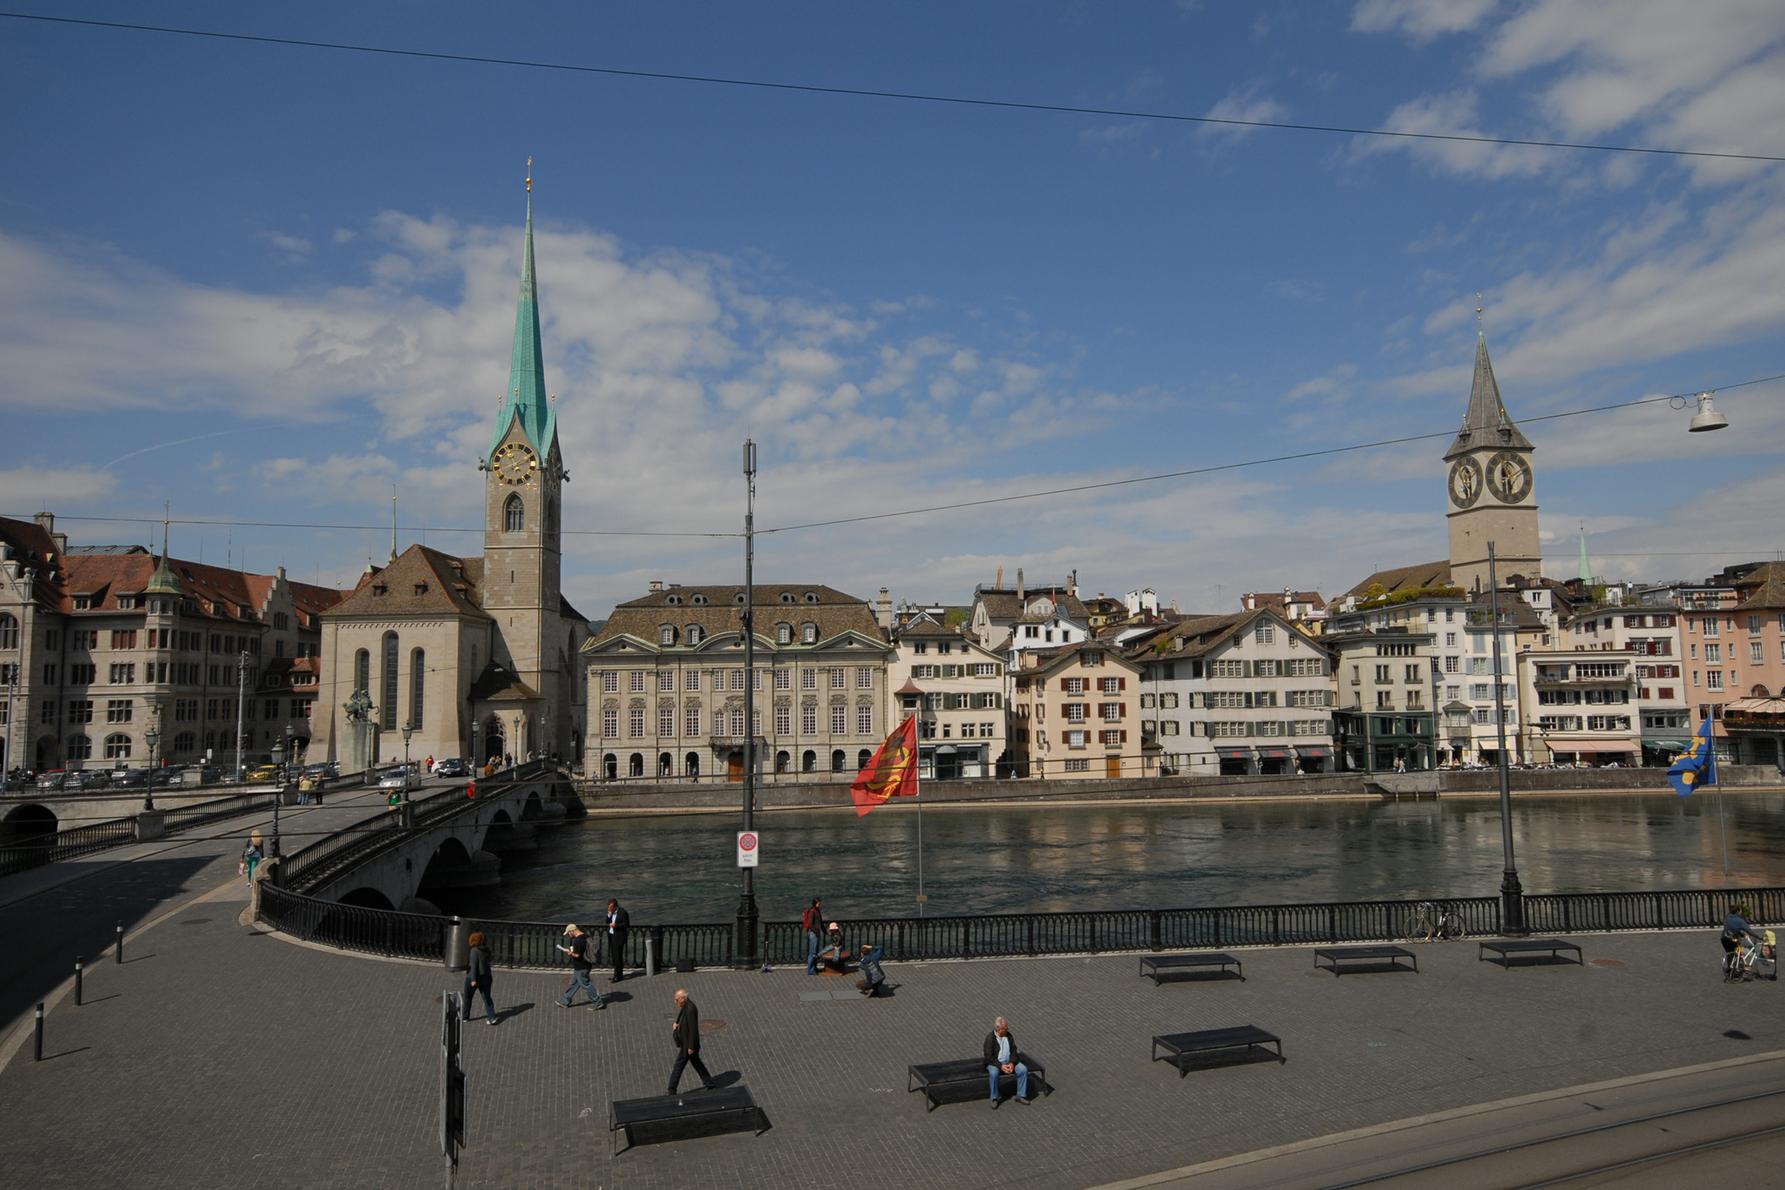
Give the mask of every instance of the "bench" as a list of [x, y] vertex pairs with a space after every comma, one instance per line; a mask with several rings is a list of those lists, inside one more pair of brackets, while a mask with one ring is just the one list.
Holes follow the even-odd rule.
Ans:
[[1151, 977], [1158, 986], [1161, 973], [1180, 971], [1193, 971], [1204, 968], [1217, 967], [1221, 975], [1225, 975], [1228, 967], [1232, 966], [1244, 982], [1243, 967], [1239, 959], [1227, 954], [1203, 952], [1171, 955], [1145, 955], [1140, 958], [1139, 975]]
[[[1527, 938], [1523, 939], [1499, 939], [1481, 941], [1477, 961], [1496, 961], [1505, 969], [1511, 966], [1510, 958], [1515, 955], [1531, 955], [1546, 954], [1552, 959], [1568, 960], [1568, 952], [1572, 952], [1574, 961], [1584, 966], [1584, 957], [1579, 946], [1562, 939], [1552, 938], [1537, 939]], [[1496, 956], [1498, 960], [1489, 958], [1489, 952]]]
[[[924, 1092], [926, 1099], [926, 1112], [933, 1110], [940, 1103], [937, 1094], [940, 1090], [973, 1087], [985, 1090], [988, 1078], [987, 1064], [982, 1057], [912, 1066], [908, 1067], [908, 1093], [919, 1090]], [[1051, 1094], [1052, 1089], [1045, 1079], [1045, 1067], [1032, 1055], [1018, 1052], [1015, 1060], [1027, 1066], [1032, 1091], [1037, 1087], [1046, 1094]], [[1006, 1080], [1014, 1081], [1015, 1075], [1000, 1075], [1000, 1086]]]
[[1156, 1036], [1152, 1038], [1152, 1061], [1161, 1060], [1160, 1049], [1165, 1051], [1164, 1058], [1178, 1068], [1181, 1079], [1187, 1074], [1194, 1057], [1205, 1055], [1216, 1055], [1232, 1052], [1237, 1062], [1250, 1057], [1255, 1047], [1268, 1056], [1265, 1046], [1276, 1046], [1276, 1059], [1281, 1063], [1285, 1062], [1279, 1037], [1253, 1025], [1225, 1028]]
[[1351, 947], [1319, 948], [1314, 951], [1314, 967], [1319, 970], [1322, 966], [1322, 959], [1326, 960], [1326, 968], [1332, 971], [1336, 977], [1342, 974], [1342, 964], [1352, 962], [1386, 963], [1391, 969], [1406, 970], [1400, 966], [1398, 960], [1404, 958], [1412, 962], [1411, 971], [1418, 972], [1417, 955], [1399, 946], [1356, 946]]
[[763, 1129], [763, 1114], [746, 1087], [736, 1085], [710, 1090], [698, 1089], [672, 1094], [610, 1102], [609, 1123], [612, 1154], [618, 1156], [619, 1135], [625, 1132], [628, 1149], [633, 1143], [632, 1129], [642, 1125], [654, 1125], [729, 1117], [747, 1117], [758, 1136]]

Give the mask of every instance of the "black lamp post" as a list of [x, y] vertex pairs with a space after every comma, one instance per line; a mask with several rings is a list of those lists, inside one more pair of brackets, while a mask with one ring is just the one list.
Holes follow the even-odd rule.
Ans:
[[[741, 621], [744, 638], [744, 775], [742, 805], [743, 831], [752, 832], [756, 774], [754, 742], [753, 521], [753, 513], [756, 466], [756, 447], [753, 440], [746, 440], [743, 449], [742, 467], [746, 482], [744, 606]], [[741, 870], [741, 890], [735, 933], [737, 966], [752, 970], [758, 963], [759, 913], [753, 890], [753, 868], [745, 865]]]
[[153, 725], [145, 733], [145, 741], [149, 749], [150, 764], [146, 775], [144, 808], [144, 812], [151, 812], [155, 809], [153, 801], [153, 786], [156, 769], [157, 746], [161, 736]]
[[405, 723], [400, 732], [404, 743], [404, 776], [403, 797], [404, 801], [409, 801], [409, 789], [411, 780], [410, 759], [410, 742], [415, 726], [411, 723]]
[[1501, 889], [1503, 932], [1510, 935], [1525, 934], [1521, 884], [1515, 864], [1511, 820], [1510, 786], [1503, 676], [1502, 646], [1495, 542], [1489, 541], [1488, 547], [1490, 590], [1493, 640], [1493, 662], [1498, 752], [1498, 773], [1504, 865]]

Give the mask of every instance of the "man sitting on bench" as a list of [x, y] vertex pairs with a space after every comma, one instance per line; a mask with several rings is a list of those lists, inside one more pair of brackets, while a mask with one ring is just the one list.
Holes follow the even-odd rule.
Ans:
[[885, 982], [885, 976], [881, 966], [883, 951], [879, 946], [870, 946], [863, 950], [860, 960], [859, 967], [863, 978], [857, 981], [856, 986], [864, 996], [872, 997]]
[[990, 1102], [995, 1110], [999, 1104], [1000, 1079], [1006, 1075], [1014, 1075], [1016, 1081], [1017, 1101], [1023, 1104], [1029, 1104], [1027, 1066], [1018, 1059], [1019, 1052], [1005, 1019], [1000, 1016], [995, 1019], [993, 1030], [986, 1037], [983, 1048], [989, 1083]]
[[828, 924], [826, 946], [817, 954], [817, 961], [820, 966], [838, 973], [847, 973], [847, 961], [850, 953], [843, 945], [843, 937], [838, 923], [834, 921]]

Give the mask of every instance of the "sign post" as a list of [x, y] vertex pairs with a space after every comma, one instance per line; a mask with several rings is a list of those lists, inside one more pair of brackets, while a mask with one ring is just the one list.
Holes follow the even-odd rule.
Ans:
[[741, 868], [754, 868], [759, 866], [760, 840], [758, 833], [752, 830], [737, 832], [737, 866]]
[[459, 1153], [464, 1144], [465, 1132], [465, 1076], [460, 1060], [462, 1009], [458, 993], [449, 990], [442, 995], [443, 1021], [441, 1044], [441, 1068], [440, 1141], [445, 1163], [445, 1183], [448, 1190], [454, 1186]]

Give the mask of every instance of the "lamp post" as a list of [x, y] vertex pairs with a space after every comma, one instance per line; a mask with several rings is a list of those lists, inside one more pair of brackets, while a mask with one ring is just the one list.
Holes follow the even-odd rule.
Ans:
[[408, 801], [412, 774], [410, 767], [410, 743], [414, 728], [413, 722], [406, 722], [402, 728], [401, 733], [404, 744], [404, 776], [403, 795], [404, 801]]
[[480, 745], [481, 735], [481, 720], [474, 719], [472, 724], [471, 739], [471, 752], [470, 761], [472, 772], [477, 773], [483, 766], [484, 758], [481, 753]]
[[[756, 773], [754, 755], [753, 518], [757, 456], [755, 442], [747, 439], [743, 446], [742, 468], [746, 483], [744, 606], [741, 621], [744, 640], [744, 720], [745, 736], [743, 748], [744, 774], [742, 802], [743, 831], [752, 831]], [[741, 870], [741, 893], [737, 912], [735, 953], [739, 967], [754, 969], [758, 960], [759, 914], [753, 891], [754, 867], [744, 866]]]
[[511, 769], [520, 763], [521, 756], [521, 734], [524, 717], [523, 713], [517, 712], [513, 719], [513, 736], [509, 746], [510, 764]]
[[146, 775], [144, 804], [143, 808], [145, 812], [152, 812], [155, 808], [153, 800], [153, 785], [156, 768], [157, 747], [160, 739], [160, 734], [155, 726], [151, 725], [145, 733], [145, 741], [149, 749], [149, 767]]
[[280, 737], [275, 736], [270, 748], [275, 764], [280, 766], [281, 778], [275, 794], [273, 828], [273, 833], [269, 848], [268, 859], [279, 856], [280, 838], [280, 812], [284, 794], [283, 779], [286, 746]]
[[1492, 617], [1494, 686], [1498, 752], [1498, 771], [1504, 868], [1501, 888], [1503, 932], [1509, 934], [1525, 934], [1521, 885], [1515, 865], [1511, 818], [1509, 763], [1505, 724], [1502, 649], [1495, 542], [1489, 541], [1488, 549], [1491, 613]]

